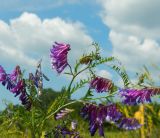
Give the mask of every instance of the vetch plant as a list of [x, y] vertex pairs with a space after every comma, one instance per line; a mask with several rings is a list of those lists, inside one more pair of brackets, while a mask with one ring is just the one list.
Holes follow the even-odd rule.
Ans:
[[[70, 136], [68, 137], [79, 138], [82, 136], [78, 131], [78, 126], [80, 124], [76, 119], [71, 117], [72, 113], [75, 111], [71, 106], [77, 103], [81, 103], [83, 105], [82, 109], [79, 109], [79, 115], [89, 124], [88, 128], [91, 136], [94, 136], [97, 130], [100, 136], [105, 137], [104, 130], [104, 124], [109, 123], [121, 129], [130, 130], [134, 130], [139, 129], [142, 125], [134, 118], [126, 116], [121, 110], [115, 100], [111, 100], [116, 96], [120, 96], [122, 99], [122, 103], [126, 105], [133, 105], [142, 104], [146, 102], [151, 102], [151, 97], [155, 95], [160, 94], [160, 88], [146, 86], [141, 86], [142, 83], [138, 83], [138, 87], [130, 82], [129, 78], [125, 70], [121, 64], [116, 58], [112, 57], [102, 57], [100, 53], [100, 49], [98, 43], [93, 43], [94, 50], [88, 54], [83, 54], [81, 58], [77, 60], [75, 65], [73, 67], [68, 61], [68, 52], [72, 50], [69, 44], [55, 42], [50, 50], [50, 54], [52, 69], [58, 73], [59, 75], [63, 73], [70, 76], [71, 79], [68, 85], [63, 88], [61, 92], [51, 103], [46, 109], [42, 108], [44, 103], [41, 99], [41, 95], [43, 95], [43, 80], [49, 81], [48, 77], [42, 72], [41, 68], [41, 64], [42, 60], [39, 61], [36, 69], [35, 73], [29, 73], [28, 78], [24, 78], [24, 72], [22, 72], [20, 66], [16, 66], [12, 73], [8, 74], [0, 64], [0, 82], [12, 93], [16, 96], [19, 96], [19, 99], [26, 110], [24, 111], [22, 116], [20, 112], [17, 118], [17, 112], [13, 113], [12, 116], [8, 122], [4, 122], [4, 124], [13, 125], [15, 121], [18, 122], [25, 122], [26, 124], [25, 128], [28, 130], [32, 138], [47, 137], [54, 137], [56, 138]], [[98, 76], [95, 70], [98, 66], [103, 64], [119, 74], [122, 79], [124, 83], [124, 88], [120, 88], [111, 80], [107, 78]], [[87, 88], [85, 96], [81, 97], [77, 100], [74, 100], [70, 97], [83, 87]], [[89, 74], [88, 78], [82, 79], [78, 82], [77, 81], [78, 75], [87, 71]], [[96, 96], [102, 92], [105, 96], [98, 97]], [[26, 130], [21, 129], [22, 134], [26, 134]]]

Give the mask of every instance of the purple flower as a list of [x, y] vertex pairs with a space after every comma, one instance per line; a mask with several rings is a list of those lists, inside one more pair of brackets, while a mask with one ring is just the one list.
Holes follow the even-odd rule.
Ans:
[[11, 93], [15, 93], [15, 97], [19, 95], [19, 98], [22, 104], [22, 105], [26, 106], [27, 109], [30, 109], [31, 105], [31, 103], [27, 94], [26, 89], [25, 80], [22, 80], [18, 81], [17, 85], [9, 91], [13, 92]]
[[139, 124], [138, 120], [137, 120], [134, 118], [123, 118], [117, 126], [120, 128], [128, 130], [134, 130], [138, 129], [143, 125]]
[[63, 118], [69, 114], [70, 113], [74, 111], [75, 110], [71, 109], [66, 108], [59, 111], [59, 112], [55, 114], [55, 119], [58, 120]]
[[94, 135], [98, 128], [99, 132], [100, 137], [101, 136], [104, 136], [103, 125], [105, 121], [114, 122], [120, 119], [122, 116], [121, 112], [117, 109], [116, 105], [113, 104], [105, 106], [101, 104], [98, 106], [97, 106], [93, 104], [87, 104], [82, 108], [81, 113], [82, 117], [88, 119], [89, 119], [90, 125], [89, 129], [90, 129], [91, 136], [95, 136]]
[[6, 73], [2, 66], [0, 66], [0, 81], [4, 87], [5, 85], [8, 90], [12, 89], [15, 85], [10, 79], [11, 78], [7, 75], [9, 74], [6, 74]]
[[0, 82], [2, 82], [6, 80], [6, 77], [7, 75], [5, 71], [1, 65], [0, 66]]
[[97, 89], [95, 90], [99, 93], [104, 92], [111, 90], [111, 89], [113, 85], [111, 80], [101, 77], [96, 77], [92, 80], [91, 80], [90, 84], [90, 88], [93, 89]]
[[53, 48], [49, 51], [51, 51], [50, 58], [51, 56], [52, 67], [54, 70], [55, 68], [57, 72], [60, 73], [61, 73], [68, 64], [67, 60], [67, 56], [68, 52], [70, 49], [70, 45], [68, 44], [64, 44], [55, 42], [55, 45], [54, 43]]
[[15, 93], [15, 96], [18, 96], [23, 90], [24, 92], [25, 87], [24, 89], [24, 82], [21, 80], [20, 80], [15, 87], [10, 90], [11, 92]]
[[118, 110], [116, 105], [114, 104], [110, 104], [112, 105], [108, 105], [107, 108], [107, 113], [105, 119], [106, 122], [115, 122], [121, 119], [122, 115], [123, 116], [121, 112]]
[[142, 89], [122, 89], [120, 90], [122, 98], [123, 97], [124, 97], [123, 102], [125, 104], [132, 105], [136, 105], [140, 103], [149, 102], [151, 102], [151, 96], [158, 94], [160, 94], [160, 88], [144, 88]]
[[17, 65], [11, 74], [9, 74], [9, 76], [10, 80], [16, 82], [20, 76], [21, 75], [21, 71], [20, 66]]
[[68, 129], [66, 126], [64, 126], [58, 125], [56, 128], [55, 132], [55, 136], [54, 134], [55, 138], [58, 138], [62, 136], [65, 137], [69, 136], [70, 137], [76, 138], [80, 138], [79, 132], [77, 132], [73, 130]]
[[27, 94], [26, 89], [25, 80], [22, 80], [19, 75], [21, 75], [21, 71], [19, 66], [16, 66], [16, 67], [12, 73], [10, 74], [6, 74], [6, 73], [2, 66], [0, 66], [0, 83], [1, 81], [3, 86], [4, 86], [13, 93], [15, 94], [15, 97], [19, 95], [19, 98], [22, 104], [26, 106], [27, 109], [30, 109], [31, 105], [31, 103]]
[[141, 126], [136, 119], [132, 118], [125, 118], [119, 110], [115, 104], [106, 105], [106, 106], [101, 104], [97, 106], [93, 104], [87, 104], [82, 108], [81, 113], [82, 117], [86, 119], [89, 119], [90, 127], [89, 127], [91, 135], [91, 136], [95, 136], [94, 135], [98, 128], [99, 132], [100, 137], [101, 136], [104, 136], [103, 127], [104, 122], [111, 122], [115, 124], [120, 128], [121, 128], [129, 130], [137, 129], [141, 127]]

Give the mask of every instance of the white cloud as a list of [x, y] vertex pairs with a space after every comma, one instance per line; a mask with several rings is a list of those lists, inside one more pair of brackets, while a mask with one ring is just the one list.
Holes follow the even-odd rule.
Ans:
[[85, 27], [82, 23], [78, 22], [66, 21], [58, 17], [50, 19], [46, 19], [42, 20], [36, 14], [24, 12], [20, 17], [10, 20], [9, 24], [1, 20], [0, 23], [0, 45], [1, 59], [5, 60], [10, 63], [10, 62], [18, 64], [18, 63], [22, 63], [26, 65], [31, 65], [35, 64], [36, 60], [42, 58], [44, 59], [46, 63], [50, 63], [49, 60], [49, 51], [55, 41], [59, 42], [63, 42], [71, 44], [71, 48], [70, 57], [72, 58], [71, 63], [73, 59], [77, 59], [88, 47], [91, 43], [92, 42], [92, 38], [87, 34]]
[[111, 28], [110, 29], [109, 37], [113, 45], [113, 55], [118, 57], [130, 71], [140, 70], [139, 69], [143, 64], [152, 66], [150, 65], [153, 63], [160, 64], [159, 57], [160, 59], [160, 46], [159, 42], [160, 38], [160, 15], [158, 14], [160, 11], [159, 7], [160, 1], [158, 0], [149, 1], [143, 0], [123, 0], [119, 1], [115, 0], [99, 0], [103, 8], [103, 11], [101, 12], [101, 16], [103, 20], [107, 27]]

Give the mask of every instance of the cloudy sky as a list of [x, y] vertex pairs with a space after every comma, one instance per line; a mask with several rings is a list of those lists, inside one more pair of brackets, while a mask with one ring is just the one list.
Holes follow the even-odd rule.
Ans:
[[[63, 85], [66, 85], [69, 80], [63, 76], [59, 76], [51, 69], [49, 57], [49, 51], [52, 45], [55, 41], [68, 43], [71, 44], [70, 62], [73, 63], [73, 59], [75, 59], [88, 50], [93, 41], [97, 42], [100, 44], [103, 55], [112, 55], [119, 58], [126, 68], [129, 74], [133, 75], [133, 72], [141, 70], [141, 69], [144, 64], [149, 67], [153, 64], [160, 65], [160, 15], [158, 14], [160, 11], [159, 4], [160, 6], [160, 0], [89, 0], [31, 0], [0, 0], [0, 64], [10, 73], [17, 64], [18, 64], [29, 72], [34, 70], [37, 61], [42, 58], [43, 60], [43, 70], [51, 80], [50, 82], [46, 84], [46, 87], [51, 87], [56, 90], [60, 90]], [[14, 98], [12, 94], [8, 92], [0, 85], [0, 105], [2, 105], [2, 99], [6, 99], [15, 103], [18, 103], [18, 98]], [[96, 72], [100, 75], [104, 75], [107, 77], [112, 78], [112, 74], [105, 70], [105, 68], [99, 68]]]

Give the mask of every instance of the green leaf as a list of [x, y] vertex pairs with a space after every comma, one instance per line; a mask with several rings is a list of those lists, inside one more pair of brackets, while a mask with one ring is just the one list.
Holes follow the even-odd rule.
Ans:
[[121, 77], [124, 83], [125, 88], [126, 87], [130, 84], [130, 80], [128, 75], [127, 74], [125, 70], [115, 65], [111, 66], [110, 67], [118, 73]]
[[74, 72], [77, 73], [78, 69], [79, 65], [80, 67], [80, 62], [76, 62], [76, 64], [74, 68]]
[[105, 58], [101, 58], [97, 61], [92, 64], [91, 66], [92, 68], [97, 66], [98, 65], [109, 62], [114, 61], [116, 59], [113, 57], [109, 57]]
[[66, 103], [68, 97], [66, 91], [64, 91], [64, 92], [60, 94], [61, 95], [57, 97], [49, 107], [47, 111], [47, 114], [52, 114], [50, 113], [55, 111], [60, 107]]
[[83, 87], [84, 87], [84, 85], [90, 81], [89, 77], [88, 79], [83, 79], [79, 81], [81, 82], [76, 83], [71, 90], [71, 93], [73, 93], [79, 89]]

